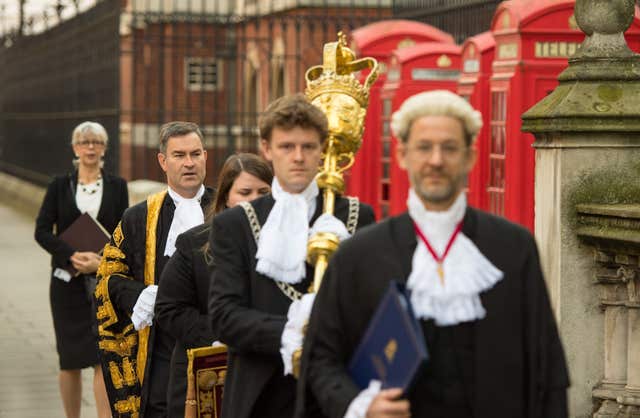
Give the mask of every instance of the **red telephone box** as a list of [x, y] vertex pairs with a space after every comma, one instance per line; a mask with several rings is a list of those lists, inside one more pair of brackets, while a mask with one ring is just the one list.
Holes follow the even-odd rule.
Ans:
[[391, 114], [396, 111], [407, 98], [420, 92], [439, 89], [449, 90], [455, 92], [460, 74], [461, 58], [461, 47], [453, 44], [429, 42], [394, 51], [392, 56], [387, 78], [380, 95], [382, 102], [382, 152], [379, 165], [382, 173], [379, 183], [381, 213], [383, 217], [400, 213], [406, 210], [406, 203], [409, 185], [409, 181], [406, 172], [399, 167], [395, 158], [395, 151], [396, 145], [392, 138], [390, 127]]
[[491, 67], [494, 57], [495, 43], [492, 32], [488, 31], [466, 39], [462, 47], [462, 71], [458, 82], [457, 93], [468, 100], [475, 109], [481, 112], [483, 120], [483, 126], [477, 137], [475, 145], [478, 155], [477, 161], [468, 178], [468, 202], [473, 206], [487, 211], [488, 205], [486, 190], [488, 182], [489, 127], [490, 117], [490, 106], [489, 81], [491, 74]]
[[[351, 195], [359, 196], [360, 200], [373, 206], [377, 218], [381, 217], [379, 180], [382, 174], [381, 168], [379, 163], [383, 149], [381, 143], [380, 121], [381, 113], [380, 90], [386, 79], [389, 62], [393, 50], [400, 50], [424, 42], [441, 42], [453, 44], [454, 40], [452, 36], [432, 26], [415, 21], [405, 20], [385, 20], [364, 26], [353, 31], [351, 35], [351, 47], [359, 57], [371, 56], [378, 60], [380, 68], [379, 77], [370, 90], [368, 110], [365, 121], [365, 129], [363, 135], [363, 144], [356, 157], [356, 161], [346, 177], [346, 192]], [[368, 70], [360, 75], [362, 82], [368, 74]]]
[[[490, 146], [487, 163], [489, 168], [489, 181], [487, 189], [489, 211], [521, 224], [533, 232], [534, 224], [534, 164], [533, 135], [521, 132], [521, 115], [557, 86], [557, 77], [568, 65], [568, 57], [572, 55], [583, 41], [584, 35], [577, 26], [574, 15], [574, 0], [538, 0], [534, 1], [508, 0], [499, 5], [494, 16], [491, 27], [495, 42], [495, 55], [490, 83], [491, 105], [489, 128]], [[640, 45], [638, 19], [636, 18], [626, 35], [630, 48], [637, 50]]]

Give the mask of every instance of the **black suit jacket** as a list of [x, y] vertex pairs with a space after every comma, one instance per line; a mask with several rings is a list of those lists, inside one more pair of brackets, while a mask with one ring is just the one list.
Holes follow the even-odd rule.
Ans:
[[211, 224], [202, 224], [180, 234], [176, 242], [176, 251], [165, 266], [160, 278], [155, 308], [155, 322], [176, 341], [171, 360], [171, 370], [167, 395], [168, 416], [172, 418], [184, 418], [187, 381], [187, 349], [211, 345], [217, 339], [211, 328], [211, 323], [208, 313], [208, 297], [211, 269], [206, 260], [202, 249], [208, 239]]
[[[41, 247], [52, 255], [52, 267], [67, 267], [71, 264], [69, 258], [76, 251], [57, 236], [70, 226], [81, 214], [76, 204], [75, 196], [78, 180], [78, 175], [77, 171], [64, 175], [56, 176], [48, 186], [43, 202], [36, 220], [35, 238]], [[107, 231], [112, 232], [116, 227], [128, 205], [128, 193], [127, 184], [124, 179], [103, 172], [103, 194], [97, 219]]]
[[[255, 271], [257, 246], [244, 210], [238, 206], [225, 211], [214, 218], [210, 238], [215, 267], [210, 288], [209, 312], [212, 318], [213, 330], [229, 348], [229, 358], [222, 412], [224, 417], [241, 418], [253, 416], [283, 418], [287, 414], [282, 410], [271, 410], [270, 406], [290, 397], [291, 416], [295, 388], [289, 384], [295, 385], [291, 377], [284, 378], [282, 361], [279, 353], [281, 336], [286, 322], [286, 317], [291, 300], [285, 296], [272, 279]], [[271, 194], [251, 202], [257, 214], [260, 225], [264, 224], [275, 202]], [[374, 222], [373, 210], [368, 205], [360, 204], [358, 227]], [[337, 198], [335, 208], [335, 216], [345, 222], [348, 214], [348, 199]], [[307, 264], [307, 279], [295, 286], [297, 290], [306, 293], [313, 276], [313, 268]], [[321, 214], [323, 197], [319, 196], [315, 213], [311, 223]]]
[[[497, 217], [469, 208], [465, 215], [462, 231], [493, 264], [504, 273], [504, 278], [491, 289], [481, 294], [481, 301], [487, 313], [484, 319], [472, 322], [473, 349], [471, 370], [463, 376], [474, 417], [510, 418], [514, 417], [541, 418], [567, 417], [566, 390], [569, 382], [563, 351], [549, 302], [534, 240], [526, 230]], [[303, 352], [302, 375], [298, 385], [297, 417], [314, 415], [311, 394], [322, 408], [322, 416], [342, 417], [350, 403], [360, 392], [347, 373], [346, 367], [391, 279], [405, 282], [410, 273], [413, 254], [417, 244], [411, 218], [405, 213], [364, 230], [343, 245], [333, 257], [314, 305]], [[419, 393], [412, 393], [409, 398], [412, 405], [412, 416], [425, 418], [424, 400]], [[461, 337], [462, 328], [454, 331], [453, 338]]]

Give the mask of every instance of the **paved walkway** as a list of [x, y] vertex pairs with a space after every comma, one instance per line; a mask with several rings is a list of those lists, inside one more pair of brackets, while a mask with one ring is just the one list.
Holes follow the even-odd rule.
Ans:
[[[0, 418], [10, 417], [27, 418], [65, 418], [59, 394], [57, 380], [58, 362], [48, 297], [49, 255], [33, 240], [34, 220], [0, 202], [0, 387]], [[83, 387], [82, 418], [96, 418], [92, 387], [92, 370], [83, 370]]]

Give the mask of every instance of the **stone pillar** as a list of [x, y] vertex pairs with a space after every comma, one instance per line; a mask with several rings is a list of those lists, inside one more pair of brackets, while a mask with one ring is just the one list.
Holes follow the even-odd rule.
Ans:
[[[569, 62], [569, 67], [560, 75], [558, 88], [523, 115], [523, 131], [533, 132], [536, 138], [535, 230], [542, 262], [569, 365], [572, 385], [569, 393], [570, 417], [607, 417], [636, 415], [618, 415], [629, 405], [619, 402], [634, 389], [629, 389], [629, 384], [638, 367], [632, 371], [640, 353], [632, 342], [636, 332], [632, 320], [637, 320], [628, 295], [628, 283], [616, 270], [622, 266], [615, 252], [598, 250], [578, 235], [579, 219], [578, 207], [585, 204], [614, 205], [640, 203], [640, 58], [628, 49], [623, 34], [633, 20], [635, 1], [576, 0], [575, 12], [577, 23], [588, 36]], [[614, 229], [622, 235], [626, 234], [623, 229]]]
[[604, 310], [604, 369], [602, 381], [593, 389], [593, 397], [597, 408], [594, 418], [615, 418], [640, 417], [640, 388], [637, 383], [640, 376], [640, 348], [639, 344], [640, 330], [637, 287], [640, 276], [640, 205], [604, 205], [582, 204], [577, 206], [577, 226], [576, 233], [584, 243], [594, 249], [594, 269], [595, 277], [601, 288], [601, 303]]

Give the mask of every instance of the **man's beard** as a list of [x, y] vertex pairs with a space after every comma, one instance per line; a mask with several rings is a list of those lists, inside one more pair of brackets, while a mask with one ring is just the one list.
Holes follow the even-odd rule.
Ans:
[[452, 200], [458, 193], [464, 181], [466, 174], [459, 174], [457, 177], [453, 178], [447, 176], [448, 183], [438, 190], [427, 190], [427, 187], [423, 185], [422, 178], [419, 173], [415, 173], [412, 177], [412, 182], [414, 186], [414, 190], [423, 201], [438, 204]]

